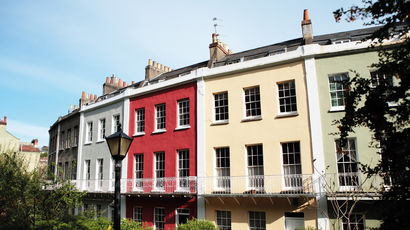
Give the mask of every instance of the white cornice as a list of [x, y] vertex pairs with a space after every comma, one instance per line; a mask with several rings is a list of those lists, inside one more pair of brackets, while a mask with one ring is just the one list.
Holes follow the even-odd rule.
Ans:
[[195, 81], [200, 78], [209, 78], [231, 74], [250, 70], [251, 69], [255, 69], [267, 67], [300, 60], [301, 61], [309, 57], [313, 57], [325, 55], [336, 55], [348, 52], [360, 52], [369, 48], [371, 41], [365, 42], [351, 42], [347, 43], [326, 45], [322, 46], [318, 44], [313, 44], [301, 46], [295, 50], [284, 53], [260, 58], [228, 65], [212, 68], [204, 67], [193, 70], [189, 74], [156, 83], [139, 88], [127, 88], [121, 93], [110, 98], [88, 105], [84, 105], [79, 112], [84, 112], [92, 110], [114, 103], [124, 100], [126, 98], [134, 97], [161, 90], [187, 83]]

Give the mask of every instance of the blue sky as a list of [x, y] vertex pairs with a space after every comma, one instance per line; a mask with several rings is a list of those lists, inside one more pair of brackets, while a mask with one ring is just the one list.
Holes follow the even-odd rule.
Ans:
[[73, 0], [49, 1], [43, 0], [29, 1], [1, 0], [0, 6], [0, 118], [7, 116], [8, 125], [7, 130], [23, 141], [30, 141], [37, 137], [41, 146], [48, 145], [48, 129], [59, 117], [66, 114], [71, 104], [78, 104], [82, 91], [100, 96], [102, 92], [102, 86], [106, 77], [115, 74], [127, 82], [143, 80], [144, 70], [149, 58], [175, 69], [188, 65], [207, 60], [209, 53], [208, 47], [214, 30], [212, 18], [218, 17], [220, 39], [234, 52], [241, 51], [301, 37], [301, 22], [304, 9], [309, 9], [314, 35], [330, 33], [362, 28], [362, 22], [346, 23], [335, 23], [332, 13], [335, 9], [349, 6], [358, 1], [301, 0], [279, 1], [178, 1], [148, 1], [126, 0], [113, 1], [97, 0], [93, 1]]

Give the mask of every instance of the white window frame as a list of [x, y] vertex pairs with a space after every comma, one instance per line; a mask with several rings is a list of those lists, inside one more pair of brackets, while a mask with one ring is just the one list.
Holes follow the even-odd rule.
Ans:
[[304, 229], [305, 227], [305, 220], [304, 213], [302, 212], [285, 212], [284, 216], [285, 220], [285, 230], [294, 230], [295, 228], [298, 229]]
[[177, 101], [177, 118], [178, 122], [177, 123], [177, 128], [190, 128], [190, 102], [189, 98], [185, 98]]
[[[247, 178], [248, 176], [247, 185], [247, 189], [249, 190], [253, 190], [260, 191], [264, 190], [264, 183], [265, 185], [264, 178], [264, 172], [263, 151], [263, 145], [261, 144], [253, 144], [251, 145], [246, 145], [246, 153], [247, 173]], [[262, 164], [254, 165], [251, 166], [249, 160], [249, 148], [257, 147], [260, 146], [261, 148], [262, 160]], [[260, 169], [262, 172], [261, 174], [257, 174], [256, 176], [255, 172]], [[256, 160], [259, 162], [259, 159]], [[252, 178], [252, 177], [256, 177], [257, 178]], [[252, 173], [250, 172], [253, 171]]]
[[[232, 224], [231, 211], [227, 210], [216, 210], [216, 223], [217, 227], [221, 230], [231, 230], [232, 228]], [[218, 215], [218, 213], [224, 215]]]
[[[256, 119], [261, 118], [261, 112], [262, 112], [261, 108], [261, 104], [260, 87], [258, 86], [251, 86], [253, 87], [248, 87], [243, 89], [243, 93], [244, 111], [244, 118], [247, 119]], [[250, 97], [253, 95], [251, 94], [250, 94], [247, 96], [247, 92], [252, 93], [252, 92], [250, 91], [254, 91], [256, 90], [259, 92], [254, 92], [255, 97], [257, 97], [260, 99], [256, 99], [252, 101], [250, 100], [247, 101], [247, 97]], [[247, 105], [250, 104], [250, 105], [254, 104], [256, 105], [255, 108], [250, 108], [249, 110], [251, 111], [255, 111], [256, 109], [255, 115], [249, 114], [249, 116], [247, 110], [248, 112]], [[257, 113], [259, 109], [259, 114], [257, 114]]]
[[[277, 107], [279, 116], [280, 115], [292, 115], [297, 114], [298, 110], [297, 109], [297, 104], [296, 85], [295, 80], [288, 80], [290, 81], [278, 82], [277, 85], [277, 90], [278, 105]], [[283, 113], [281, 110], [281, 109], [283, 105], [285, 110]], [[288, 112], [287, 107], [289, 104], [290, 108]], [[293, 105], [295, 106], [295, 109], [292, 109]], [[294, 104], [292, 101], [292, 99], [294, 99]], [[294, 92], [294, 94], [291, 93]], [[280, 102], [283, 101], [283, 103]], [[282, 90], [281, 88], [282, 85]], [[282, 97], [281, 95], [282, 92]]]
[[85, 144], [87, 144], [92, 143], [93, 129], [93, 122], [91, 121], [89, 122], [87, 122], [86, 136], [86, 140]]
[[189, 149], [179, 149], [181, 150], [177, 150], [177, 175], [178, 181], [177, 186], [177, 190], [184, 191], [189, 191], [189, 186], [190, 181], [189, 180], [190, 160], [189, 153]]
[[61, 141], [60, 140], [61, 143], [60, 150], [64, 150], [65, 148], [65, 133], [63, 130], [60, 135]]
[[[303, 189], [303, 182], [302, 165], [301, 150], [299, 141], [295, 141], [291, 142], [281, 142], [281, 154], [282, 166], [283, 178], [282, 182], [283, 186], [282, 186], [284, 190], [299, 190]], [[296, 173], [289, 173], [292, 169], [296, 171], [300, 171], [299, 173], [295, 172]], [[293, 155], [294, 162], [290, 162], [292, 158], [290, 155]], [[299, 151], [296, 150], [296, 145], [300, 146], [299, 147]], [[285, 157], [285, 152], [287, 156], [288, 155], [286, 159]], [[287, 163], [285, 163], [285, 159], [286, 160]], [[291, 145], [293, 145], [291, 149]], [[286, 149], [285, 151], [285, 147], [287, 147]], [[292, 150], [293, 147], [293, 152]]]
[[134, 135], [145, 135], [145, 109], [144, 107], [135, 110], [135, 128]]
[[85, 160], [84, 163], [84, 177], [85, 187], [87, 190], [90, 186], [91, 174], [91, 160]]
[[[177, 226], [181, 224], [184, 224], [179, 222], [179, 217], [182, 216], [187, 216], [187, 220], [189, 220], [190, 214], [190, 209], [186, 208], [177, 208], [175, 211], [175, 218], [176, 222], [175, 220], [176, 226]], [[187, 213], [185, 212], [188, 211]]]
[[[155, 207], [154, 210], [154, 220], [153, 222], [154, 226], [154, 230], [164, 230], [165, 228], [165, 208], [161, 207]], [[157, 225], [157, 221], [160, 222], [162, 222], [164, 226], [163, 228], [159, 228]], [[157, 213], [157, 210], [162, 210], [162, 213]], [[161, 220], [158, 220], [158, 218], [161, 218]]]
[[[143, 180], [144, 172], [143, 174], [144, 162], [144, 157], [143, 153], [139, 153], [134, 155], [134, 178], [135, 182], [134, 185], [134, 189], [138, 191], [143, 191]], [[141, 173], [141, 177], [137, 176]]]
[[[344, 226], [347, 220], [346, 218], [342, 218], [342, 229], [345, 230], [353, 230], [356, 228], [350, 228], [350, 225], [356, 225], [361, 224], [361, 223], [356, 220], [361, 220], [362, 220], [363, 228], [364, 229], [366, 229], [366, 224], [365, 226], [366, 221], [365, 214], [361, 213], [352, 213], [351, 215], [350, 213], [349, 219], [352, 219], [352, 215], [353, 216], [357, 217], [355, 219], [356, 221], [353, 222], [349, 220], [349, 225], [346, 229]], [[358, 219], [357, 216], [361, 216], [362, 217]]]
[[104, 161], [103, 158], [100, 158], [96, 160], [96, 177], [97, 181], [96, 186], [97, 184], [97, 190], [101, 190], [103, 187], [104, 177], [104, 173], [103, 169], [104, 165]]
[[[116, 114], [112, 116], [112, 133], [114, 133], [118, 131], [118, 128], [121, 123], [121, 118], [120, 114]], [[118, 116], [118, 120], [117, 118]]]
[[144, 209], [140, 206], [135, 206], [133, 209], [133, 220], [136, 222], [142, 222], [143, 210]]
[[[166, 130], [166, 104], [164, 103], [156, 105], [155, 106], [155, 132], [165, 132]], [[163, 109], [163, 113], [162, 115], [162, 111], [159, 111]], [[163, 128], [162, 126], [163, 123]]]
[[64, 166], [64, 180], [67, 180], [69, 178], [69, 174], [68, 176], [69, 172], [69, 162], [67, 161], [65, 161]]
[[71, 128], [67, 130], [67, 144], [66, 148], [70, 148], [71, 146]]
[[106, 128], [106, 119], [104, 118], [100, 119], [99, 118], [98, 137], [98, 141], [103, 141], [105, 140]]
[[[340, 162], [343, 164], [356, 163], [356, 169], [358, 169], [354, 172], [339, 172], [339, 168], [338, 166], [339, 162], [338, 157], [338, 144], [337, 142], [341, 140], [339, 139], [335, 139], [334, 144], [335, 145], [336, 161], [337, 176], [336, 179], [338, 183], [339, 189], [341, 191], [349, 191], [356, 190], [361, 183], [360, 174], [359, 163], [359, 159], [357, 147], [357, 139], [355, 138], [347, 138], [348, 149], [342, 148], [342, 151], [348, 151], [348, 154], [351, 160], [351, 153], [353, 152], [355, 155], [356, 160], [355, 162], [351, 161], [347, 162]], [[341, 176], [345, 180], [344, 184], [347, 181], [352, 181], [348, 183], [355, 183], [357, 184], [355, 185], [356, 184], [342, 185], [342, 184], [340, 180]], [[351, 144], [354, 143], [354, 149], [351, 149]], [[345, 179], [348, 178], [348, 180]]]
[[[249, 229], [252, 230], [266, 230], [266, 212], [260, 211], [249, 211], [248, 214], [248, 221]], [[262, 222], [264, 222], [265, 227], [261, 227], [251, 226], [251, 222], [256, 223], [257, 221]], [[263, 216], [258, 216], [258, 218], [254, 217], [252, 222], [251, 219], [251, 213], [261, 215], [263, 214]], [[260, 224], [262, 224], [261, 222]]]
[[74, 141], [73, 145], [75, 148], [78, 144], [79, 132], [78, 126], [75, 126], [73, 131], [74, 133]]
[[[218, 147], [214, 149], [215, 155], [214, 153], [215, 159], [215, 190], [218, 191], [230, 191], [231, 187], [230, 174], [230, 148], [228, 147]], [[222, 156], [223, 152], [226, 155]], [[225, 165], [221, 165], [224, 164], [221, 162], [225, 162]], [[222, 160], [225, 159], [224, 161]]]
[[[165, 189], [165, 152], [161, 151], [162, 152], [155, 152], [154, 172], [154, 187], [156, 191], [164, 191]], [[163, 174], [163, 177], [158, 177], [159, 174]], [[164, 167], [162, 168], [158, 168], [158, 166]], [[163, 159], [158, 159], [161, 158]]]
[[225, 123], [229, 122], [229, 96], [227, 91], [223, 92], [215, 93], [213, 95], [213, 121], [216, 123]]
[[[342, 78], [341, 79], [341, 81], [346, 80], [346, 81], [349, 80], [349, 76], [348, 73], [344, 72], [346, 73], [342, 73], [330, 74], [328, 77], [328, 82], [330, 101], [330, 107], [331, 107], [330, 111], [341, 111], [345, 109], [345, 101], [346, 85], [345, 85], [342, 83], [340, 83], [340, 80], [335, 81], [335, 87], [336, 89], [334, 90], [331, 89], [331, 78], [336, 77]], [[343, 105], [338, 105], [333, 106], [332, 102], [333, 98], [332, 97], [332, 93], [338, 93], [340, 92], [342, 93], [342, 97]], [[338, 84], [342, 84], [342, 89], [337, 89], [337, 86]], [[337, 98], [335, 100], [339, 99], [340, 101], [339, 97], [336, 96], [335, 98]]]

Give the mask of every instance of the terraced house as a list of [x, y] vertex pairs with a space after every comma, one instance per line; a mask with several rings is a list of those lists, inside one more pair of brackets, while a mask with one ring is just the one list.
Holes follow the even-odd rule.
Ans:
[[[173, 70], [159, 63], [149, 60], [143, 81], [129, 85], [113, 78], [107, 78], [102, 96], [83, 96], [80, 102], [81, 108], [66, 117], [78, 117], [78, 151], [76, 177], [72, 177], [79, 188], [88, 192], [83, 209], [95, 208], [100, 215], [111, 217], [114, 167], [104, 137], [116, 131], [121, 123], [123, 131], [134, 138], [127, 155], [123, 161], [121, 182], [122, 204], [121, 216], [144, 222], [155, 229], [173, 229], [190, 218], [206, 219], [212, 221], [221, 229], [301, 229], [305, 228], [332, 229], [338, 226], [345, 230], [378, 227], [377, 208], [381, 203], [376, 189], [384, 188], [388, 181], [377, 178], [366, 179], [360, 172], [359, 163], [375, 164], [379, 158], [376, 149], [369, 147], [370, 133], [365, 129], [358, 129], [345, 145], [341, 145], [335, 133], [338, 129], [331, 123], [343, 115], [345, 87], [344, 81], [353, 75], [352, 70], [370, 78], [374, 84], [378, 84], [379, 74], [368, 66], [377, 61], [377, 50], [368, 48], [369, 42], [358, 42], [378, 29], [374, 28], [313, 36], [311, 20], [306, 9], [302, 22], [302, 37], [234, 54], [213, 33], [209, 51], [209, 60]], [[61, 133], [71, 128], [62, 128], [62, 123], [50, 129], [51, 161], [58, 163], [60, 138], [66, 138]], [[343, 204], [353, 208], [350, 216], [345, 213]], [[398, 80], [392, 77], [392, 85]]]

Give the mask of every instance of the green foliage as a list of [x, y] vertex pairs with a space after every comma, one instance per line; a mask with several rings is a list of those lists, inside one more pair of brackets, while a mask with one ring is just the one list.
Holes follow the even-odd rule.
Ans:
[[100, 217], [96, 219], [85, 216], [80, 214], [75, 216], [73, 215], [66, 215], [63, 217], [58, 219], [48, 220], [49, 221], [44, 220], [38, 221], [33, 228], [35, 230], [69, 230], [73, 229], [80, 230], [94, 230], [109, 229], [112, 224], [113, 223], [104, 217]]
[[[346, 140], [347, 136], [354, 131], [354, 127], [368, 127], [373, 134], [373, 146], [378, 147], [382, 156], [380, 161], [375, 167], [364, 165], [364, 172], [369, 176], [379, 175], [393, 182], [388, 190], [381, 190], [384, 200], [390, 201], [384, 203], [382, 229], [406, 229], [410, 224], [410, 220], [406, 214], [410, 212], [410, 105], [410, 38], [408, 34], [410, 27], [410, 0], [385, 0], [369, 1], [365, 0], [362, 6], [353, 6], [346, 10], [342, 8], [334, 12], [335, 19], [340, 20], [343, 16], [348, 21], [359, 19], [364, 20], [366, 25], [383, 25], [380, 29], [373, 34], [371, 38], [375, 41], [373, 47], [379, 47], [379, 62], [371, 66], [378, 69], [378, 76], [386, 76], [379, 79], [379, 84], [371, 86], [371, 81], [357, 74], [348, 82], [349, 88], [346, 98], [345, 115], [339, 122], [342, 140]], [[390, 38], [394, 33], [397, 42], [380, 48], [379, 44], [385, 44], [386, 39]], [[389, 84], [389, 77], [395, 78], [395, 84]]]
[[23, 166], [24, 164], [22, 159], [18, 155], [18, 153], [0, 153], [0, 224], [1, 222], [0, 229], [20, 229], [27, 229], [35, 222], [37, 207], [42, 190], [41, 187], [41, 179], [38, 173], [34, 172], [27, 172]]
[[124, 230], [144, 230], [153, 229], [150, 227], [146, 227], [144, 228], [142, 223], [140, 222], [136, 222], [131, 219], [121, 219], [121, 229]]
[[187, 220], [187, 223], [183, 224], [181, 224], [175, 229], [178, 230], [216, 230], [219, 228], [216, 228], [214, 224], [212, 222], [205, 220], [200, 220], [195, 219], [191, 220]]
[[0, 153], [0, 229], [29, 229], [39, 223], [49, 223], [53, 222], [58, 223], [63, 223], [66, 218], [69, 218], [67, 210], [72, 209], [80, 205], [80, 200], [85, 193], [78, 192], [74, 186], [68, 181], [57, 181], [50, 184], [45, 182], [39, 171], [29, 172], [25, 170], [24, 163], [17, 153]]

